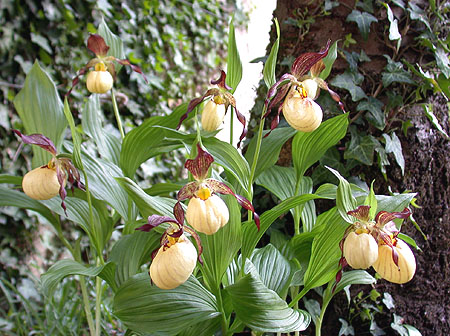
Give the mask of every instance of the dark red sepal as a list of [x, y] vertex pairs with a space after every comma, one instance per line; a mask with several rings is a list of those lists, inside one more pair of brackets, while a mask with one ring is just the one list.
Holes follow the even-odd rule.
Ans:
[[179, 224], [176, 220], [171, 218], [172, 217], [156, 215], [152, 215], [148, 217], [148, 223], [136, 229], [137, 230], [148, 232], [149, 231], [163, 223], [169, 222], [172, 223], [179, 225]]
[[97, 34], [90, 34], [90, 35], [87, 42], [87, 48], [92, 51], [95, 55], [102, 56], [106, 56], [109, 49], [109, 47], [101, 36]]
[[185, 166], [197, 181], [200, 181], [206, 178], [210, 166], [214, 160], [212, 155], [202, 149], [200, 144], [197, 142], [197, 149], [198, 153], [195, 159], [188, 159], [185, 164]]
[[184, 226], [184, 230], [190, 234], [195, 240], [197, 244], [198, 250], [198, 260], [203, 266], [203, 261], [201, 257], [201, 256], [203, 249], [200, 237], [199, 236], [196, 231], [189, 227], [188, 226]]
[[291, 67], [291, 74], [295, 76], [298, 80], [300, 77], [304, 75], [310, 70], [312, 66], [322, 59], [327, 56], [328, 52], [331, 42], [331, 40], [328, 40], [327, 45], [322, 50], [317, 53], [312, 52], [303, 54], [296, 58], [294, 62]]
[[67, 209], [64, 201], [67, 195], [67, 193], [64, 187], [64, 183], [65, 181], [66, 175], [64, 171], [59, 168], [61, 167], [56, 166], [56, 170], [58, 182], [60, 186], [59, 193], [60, 196], [62, 201], [61, 203], [61, 207], [62, 207], [67, 218], [68, 215], [67, 212]]
[[205, 182], [212, 191], [221, 194], [225, 194], [225, 195], [229, 194], [234, 196], [240, 205], [247, 210], [253, 213], [254, 220], [259, 232], [260, 226], [260, 220], [259, 216], [255, 211], [253, 206], [251, 202], [244, 197], [240, 195], [234, 193], [231, 188], [230, 188], [225, 184], [221, 182], [214, 179], [207, 179]]
[[221, 70], [221, 74], [219, 78], [220, 79], [215, 80], [211, 80], [211, 84], [216, 85], [217, 85], [222, 88], [227, 90], [231, 90], [232, 88], [226, 84], [226, 75], [225, 71]]
[[370, 214], [370, 209], [371, 207], [367, 205], [361, 205], [354, 210], [348, 211], [347, 214], [352, 216], [359, 220], [366, 222], [368, 222], [370, 219], [369, 212]]
[[186, 113], [182, 115], [178, 124], [176, 128], [178, 130], [180, 127], [182, 123], [195, 108], [200, 104], [208, 97], [215, 94], [216, 93], [218, 93], [218, 89], [214, 88], [213, 89], [209, 89], [203, 96], [192, 99], [189, 103], [188, 106]]
[[17, 130], [13, 130], [22, 140], [24, 143], [29, 144], [36, 145], [49, 152], [53, 155], [56, 155], [56, 148], [55, 146], [51, 140], [45, 136], [41, 134], [37, 134], [25, 135], [21, 133], [21, 132]]
[[264, 138], [270, 135], [271, 132], [278, 126], [280, 118], [280, 115], [282, 111], [283, 107], [283, 105], [280, 105], [278, 109], [277, 113], [271, 123], [270, 130], [264, 136]]
[[184, 221], [185, 215], [184, 210], [180, 202], [178, 201], [175, 205], [173, 209], [173, 213], [178, 223], [182, 226], [184, 225]]
[[392, 212], [392, 213], [385, 211], [381, 211], [376, 215], [375, 220], [378, 226], [382, 227], [391, 221], [397, 218], [405, 219], [409, 217], [411, 215], [411, 211], [407, 208], [406, 208], [401, 212]]
[[290, 74], [284, 74], [269, 90], [265, 102], [266, 108], [266, 112], [262, 118], [266, 118], [270, 114], [272, 107], [276, 106], [279, 102], [283, 100], [291, 87], [291, 83], [296, 81], [296, 78]]
[[113, 58], [116, 59], [114, 60], [121, 64], [126, 66], [130, 66], [133, 71], [142, 75], [146, 83], [148, 84], [148, 80], [147, 78], [140, 67], [137, 66], [130, 63], [130, 61], [126, 59], [122, 60], [117, 58]]
[[196, 190], [197, 192], [198, 186], [198, 182], [194, 181], [192, 182], [190, 182], [184, 186], [180, 189], [177, 195], [177, 199], [178, 201], [182, 201], [194, 197]]

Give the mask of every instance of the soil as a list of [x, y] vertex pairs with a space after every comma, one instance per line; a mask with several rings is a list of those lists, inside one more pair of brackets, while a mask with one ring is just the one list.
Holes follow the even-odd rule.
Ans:
[[[403, 318], [405, 323], [414, 326], [425, 336], [450, 336], [450, 282], [449, 257], [450, 239], [448, 235], [450, 231], [450, 141], [431, 124], [420, 105], [410, 106], [394, 111], [388, 117], [390, 129], [399, 129], [396, 133], [401, 142], [406, 163], [404, 177], [393, 159], [387, 170], [387, 182], [383, 177], [376, 165], [369, 167], [358, 167], [352, 171], [352, 175], [362, 175], [368, 183], [374, 179], [377, 181], [376, 194], [389, 194], [389, 190], [400, 193], [410, 189], [417, 193], [417, 203], [421, 208], [413, 208], [413, 216], [425, 236], [409, 221], [405, 222], [401, 231], [414, 239], [421, 250], [414, 250], [417, 262], [417, 270], [414, 279], [403, 285], [392, 284], [380, 279], [374, 287], [380, 293], [388, 292], [392, 295], [396, 307], [376, 315], [376, 323], [388, 335], [399, 335], [389, 326], [393, 321], [393, 313]], [[392, 50], [387, 46], [385, 28], [387, 22], [385, 13], [381, 13], [381, 20], [372, 24], [368, 40], [364, 42], [355, 23], [346, 22], [346, 17], [354, 7], [354, 1], [348, 0], [339, 1], [340, 5], [332, 9], [331, 15], [324, 16], [320, 15], [320, 2], [306, 1], [278, 0], [277, 8], [274, 13], [280, 23], [281, 33], [279, 60], [290, 56], [294, 58], [304, 52], [319, 51], [326, 43], [328, 39], [343, 41], [348, 33], [358, 42], [347, 49], [358, 52], [362, 49], [371, 58], [372, 62], [366, 62], [360, 71], [367, 77], [378, 80], [387, 60], [382, 54], [392, 54]], [[347, 319], [350, 314], [346, 296], [342, 293], [337, 295], [329, 307], [325, 318], [322, 331], [322, 335], [338, 335], [341, 325], [339, 318]], [[450, 135], [448, 107], [443, 97], [435, 94], [422, 102], [433, 104], [435, 114], [446, 132]], [[351, 323], [355, 329], [355, 335], [370, 335], [368, 322], [356, 319]], [[406, 48], [401, 57], [411, 62], [418, 62], [421, 56], [418, 51], [411, 48]], [[356, 113], [355, 107], [344, 91], [337, 90], [352, 118]], [[331, 76], [343, 72], [348, 66], [346, 61], [339, 56], [335, 63]], [[292, 25], [293, 20], [298, 20], [307, 11], [308, 15], [303, 17], [314, 17], [314, 22], [310, 24]], [[352, 295], [362, 291], [367, 294], [372, 290], [372, 286], [352, 286]], [[402, 47], [406, 46], [414, 40], [414, 30], [403, 38]], [[410, 120], [412, 124], [405, 135], [400, 129], [402, 121]], [[364, 81], [362, 85], [365, 92], [374, 92], [372, 83]], [[289, 68], [280, 66], [277, 70], [277, 77], [284, 73], [288, 72]], [[282, 157], [289, 157], [290, 147], [288, 143], [282, 152]], [[310, 326], [305, 334], [312, 335], [314, 326]], [[272, 42], [276, 33], [274, 26], [272, 32]], [[385, 101], [385, 97], [381, 94], [378, 99]]]

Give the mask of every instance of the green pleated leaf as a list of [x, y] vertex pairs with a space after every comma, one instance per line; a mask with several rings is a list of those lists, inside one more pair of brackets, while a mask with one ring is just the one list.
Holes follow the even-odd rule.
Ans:
[[[67, 124], [63, 111], [63, 104], [58, 94], [55, 84], [48, 74], [42, 69], [37, 61], [36, 61], [27, 76], [23, 87], [14, 99], [14, 105], [24, 125], [26, 135], [37, 133], [45, 135], [53, 141], [58, 151], [60, 150]], [[33, 159], [32, 164], [33, 168], [47, 164], [51, 157], [51, 154], [42, 149], [37, 146], [32, 146], [33, 150]]]
[[227, 72], [226, 84], [232, 88], [229, 92], [234, 93], [242, 78], [242, 64], [236, 43], [235, 35], [234, 18], [233, 18], [230, 23], [228, 37], [229, 35], [228, 42]]
[[217, 232], [212, 235], [199, 234], [203, 245], [203, 252], [202, 257], [204, 261], [202, 272], [206, 282], [209, 284], [210, 288], [219, 288], [222, 278], [230, 264], [233, 260], [241, 246], [242, 239], [241, 220], [241, 214], [240, 209], [234, 197], [230, 195], [224, 197], [230, 214], [229, 222]]
[[283, 201], [279, 204], [273, 208], [263, 213], [260, 217], [260, 230], [258, 231], [253, 221], [244, 223], [243, 232], [243, 238], [242, 255], [246, 258], [250, 257], [254, 248], [255, 248], [258, 242], [270, 226], [277, 218], [283, 214], [296, 206], [303, 204], [308, 201], [315, 199], [323, 198], [319, 196], [314, 194], [304, 194], [306, 195], [295, 196], [287, 199]]
[[339, 268], [338, 263], [341, 256], [341, 251], [339, 247], [339, 243], [342, 239], [345, 231], [348, 225], [342, 218], [335, 207], [317, 217], [317, 226], [323, 225], [325, 226], [321, 232], [314, 238], [311, 251], [311, 256], [309, 264], [304, 277], [304, 285], [306, 289], [311, 289], [322, 285], [328, 282], [335, 276], [338, 269]]
[[81, 138], [76, 128], [72, 113], [71, 113], [67, 98], [67, 96], [64, 101], [64, 108], [63, 110], [71, 131], [73, 146], [72, 160], [75, 165], [78, 169], [84, 170], [83, 165], [83, 163], [81, 157]]
[[279, 24], [277, 19], [275, 17], [274, 21], [276, 28], [277, 38], [272, 46], [271, 51], [264, 65], [263, 74], [264, 81], [268, 89], [269, 88], [276, 83], [275, 69], [277, 61], [277, 56], [279, 48], [280, 32]]
[[220, 314], [217, 309], [215, 297], [209, 292], [192, 276], [185, 283], [174, 289], [170, 290], [163, 290], [150, 283], [150, 276], [146, 273], [142, 273], [130, 278], [119, 288], [114, 297], [113, 308], [114, 315], [119, 318], [124, 325], [134, 331], [147, 334], [159, 332], [167, 334], [176, 334], [193, 325], [214, 318]]
[[139, 272], [141, 265], [150, 261], [152, 251], [159, 247], [160, 243], [159, 242], [161, 235], [154, 231], [147, 232], [137, 231], [132, 234], [122, 236], [114, 245], [111, 250], [109, 261], [113, 261], [116, 265], [115, 281], [118, 287], [119, 287], [127, 280]]
[[[103, 16], [98, 28], [98, 34], [103, 37], [106, 43], [110, 48], [108, 51], [107, 55], [115, 57], [121, 59], [125, 59], [126, 57], [124, 50], [123, 43], [120, 37], [111, 32], [105, 21]], [[117, 63], [116, 66], [117, 69]]]
[[134, 212], [132, 212], [132, 218], [128, 218], [128, 194], [121, 186], [121, 184], [116, 179], [124, 176], [120, 168], [113, 163], [107, 160], [99, 158], [95, 158], [89, 155], [85, 152], [82, 152], [82, 158], [88, 178], [90, 191], [95, 198], [105, 201], [112, 207], [126, 220], [134, 220]]
[[217, 318], [210, 319], [189, 327], [182, 331], [179, 335], [182, 336], [208, 336], [215, 335], [218, 330], [219, 330], [221, 325], [221, 321], [220, 317], [215, 317]]
[[4, 174], [0, 174], [0, 184], [8, 184], [19, 185], [19, 187], [22, 183], [23, 177], [19, 176], [15, 176]]
[[301, 232], [300, 234], [296, 235], [291, 239], [290, 244], [291, 250], [296, 259], [303, 265], [308, 265], [309, 259], [310, 261], [311, 253], [312, 243], [315, 237], [324, 229], [325, 225], [315, 225], [312, 231], [308, 232]]
[[[266, 170], [256, 179], [256, 183], [262, 186], [277, 196], [282, 201], [290, 197], [299, 195], [312, 193], [312, 189], [313, 183], [310, 177], [303, 177], [297, 189], [296, 186], [296, 173], [293, 167], [283, 167], [274, 165]], [[302, 218], [304, 232], [305, 231], [310, 231], [315, 223], [315, 206], [313, 201], [308, 202], [290, 210], [296, 222]], [[303, 215], [303, 211], [305, 211], [305, 215]]]
[[166, 196], [179, 190], [183, 187], [183, 184], [177, 183], [173, 183], [170, 182], [166, 183], [158, 183], [153, 185], [149, 188], [143, 190], [149, 195], [152, 196]]
[[[32, 199], [23, 193], [22, 192], [10, 189], [0, 185], [0, 206], [12, 206], [20, 208], [28, 209], [36, 212], [40, 214], [46, 218], [52, 225], [57, 225], [58, 220], [47, 207], [40, 203], [39, 201]], [[13, 180], [9, 179], [5, 179], [6, 183], [9, 183]]]
[[[88, 235], [93, 245], [96, 249], [98, 253], [102, 252], [112, 233], [113, 228], [111, 220], [110, 222], [101, 217], [98, 211], [94, 207], [92, 210], [92, 221], [91, 221], [88, 202], [79, 198], [71, 197], [66, 197], [65, 201], [67, 209], [67, 218], [72, 221], [80, 225], [80, 226]], [[55, 197], [49, 200], [39, 201], [44, 205], [61, 216], [65, 217], [65, 213], [61, 206], [61, 200], [59, 197]]]
[[146, 218], [151, 215], [156, 214], [168, 216], [173, 217], [173, 208], [176, 202], [175, 199], [156, 196], [151, 196], [145, 193], [135, 182], [128, 178], [122, 178], [116, 178], [117, 181], [124, 190], [126, 191], [136, 204], [142, 217]]
[[341, 176], [339, 172], [329, 167], [327, 167], [339, 180], [339, 185], [337, 189], [336, 200], [336, 206], [340, 214], [345, 221], [349, 223], [353, 223], [355, 221], [354, 217], [348, 214], [348, 212], [357, 209], [357, 201], [353, 196], [351, 186], [345, 178]]
[[[262, 139], [261, 148], [260, 153], [263, 153], [263, 155], [259, 155], [258, 162], [255, 171], [254, 178], [258, 177], [262, 172], [274, 165], [275, 165], [278, 160], [281, 149], [284, 144], [292, 137], [298, 132], [291, 127], [283, 127], [274, 129], [270, 135]], [[253, 162], [254, 154], [256, 147], [257, 137], [253, 137], [250, 143], [246, 152], [245, 157], [251, 167]], [[264, 131], [263, 135], [267, 134], [270, 131]]]
[[105, 270], [103, 275], [107, 274], [111, 274], [110, 271], [115, 267], [113, 263], [108, 263], [102, 266], [94, 267], [86, 267], [85, 265], [73, 260], [65, 259], [58, 261], [45, 272], [41, 277], [41, 282], [42, 288], [47, 296], [51, 296], [53, 293], [57, 285], [66, 277], [71, 275], [94, 276], [98, 276], [101, 272]]
[[93, 139], [101, 156], [107, 159], [116, 165], [119, 165], [120, 148], [121, 144], [119, 139], [109, 132], [105, 131], [103, 128], [104, 115], [102, 111], [98, 94], [92, 94], [88, 99], [82, 111], [82, 127], [84, 132]]
[[152, 149], [160, 144], [164, 139], [164, 129], [160, 127], [154, 127], [155, 125], [172, 128], [176, 127], [181, 117], [187, 111], [187, 105], [186, 103], [179, 106], [168, 116], [157, 116], [149, 118], [139, 126], [127, 133], [123, 141], [120, 157], [120, 166], [127, 177], [133, 177], [138, 167], [153, 155]]
[[254, 265], [247, 259], [245, 265], [246, 271], [246, 275], [235, 284], [227, 287], [226, 291], [230, 294], [233, 307], [236, 313], [237, 318], [253, 330], [263, 332], [284, 332], [301, 331], [306, 329], [310, 322], [310, 315], [305, 311], [290, 309], [286, 302], [280, 298], [276, 292], [266, 287], [262, 281]]
[[338, 40], [336, 40], [331, 46], [328, 51], [328, 53], [326, 57], [322, 59], [322, 60], [325, 65], [325, 69], [320, 73], [319, 77], [323, 79], [324, 81], [328, 77], [331, 71], [333, 65], [337, 57], [337, 44]]
[[215, 138], [208, 138], [203, 140], [203, 144], [206, 148], [209, 153], [213, 156], [215, 163], [220, 165], [232, 175], [239, 183], [244, 190], [247, 190], [249, 183], [250, 170], [249, 166], [247, 162], [241, 154], [236, 148], [228, 143]]
[[318, 129], [310, 133], [298, 132], [293, 139], [292, 150], [293, 162], [297, 172], [297, 179], [300, 179], [308, 168], [320, 159], [327, 150], [329, 148], [337, 144], [345, 135], [347, 131], [348, 121], [348, 114], [343, 114], [327, 120], [320, 125]]
[[280, 297], [284, 295], [290, 283], [291, 277], [291, 266], [289, 262], [280, 252], [280, 251], [271, 244], [268, 244], [263, 248], [255, 250], [255, 251], [251, 257], [251, 261], [257, 270], [261, 280], [266, 287], [276, 292]]

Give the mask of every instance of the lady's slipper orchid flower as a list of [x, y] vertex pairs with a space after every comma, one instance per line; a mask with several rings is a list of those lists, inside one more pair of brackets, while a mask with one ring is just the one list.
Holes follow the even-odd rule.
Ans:
[[[373, 266], [382, 277], [391, 282], [402, 283], [410, 280], [414, 274], [415, 270], [415, 261], [414, 256], [409, 248], [404, 242], [397, 238], [399, 232], [393, 220], [397, 218], [406, 219], [411, 215], [410, 209], [406, 208], [401, 212], [394, 212], [380, 211], [372, 221], [369, 216], [370, 210], [370, 206], [364, 205], [347, 213], [355, 218], [355, 221], [346, 231], [340, 245], [342, 253], [341, 259], [339, 263], [342, 267], [349, 265], [354, 268], [366, 268]], [[341, 279], [342, 268], [336, 276], [337, 281]], [[390, 258], [386, 258], [386, 250], [391, 249]], [[393, 271], [394, 264], [398, 273]]]
[[77, 187], [82, 190], [85, 190], [84, 186], [80, 179], [80, 174], [69, 158], [57, 156], [56, 147], [50, 139], [43, 135], [39, 134], [24, 135], [19, 130], [12, 130], [21, 138], [24, 143], [38, 146], [52, 154], [52, 158], [46, 165], [36, 168], [25, 175], [22, 182], [22, 186], [25, 194], [34, 199], [41, 200], [50, 199], [59, 194], [62, 200], [61, 206], [67, 215], [66, 207], [64, 201], [67, 194], [65, 189], [66, 181], [70, 183], [72, 191]]
[[231, 105], [234, 110], [239, 121], [243, 126], [243, 130], [239, 139], [238, 148], [239, 148], [241, 142], [246, 135], [247, 134], [246, 121], [245, 117], [237, 110], [235, 98], [229, 91], [232, 88], [225, 84], [226, 78], [226, 74], [222, 69], [220, 78], [217, 80], [212, 80], [210, 83], [219, 87], [210, 89], [202, 96], [195, 98], [189, 102], [187, 111], [180, 119], [177, 129], [181, 126], [182, 122], [187, 118], [189, 113], [193, 111], [196, 107], [204, 101], [208, 100], [202, 112], [202, 128], [207, 131], [213, 131], [217, 129], [223, 121], [224, 117], [229, 106]]
[[253, 212], [255, 223], [259, 231], [260, 223], [259, 216], [255, 213], [253, 205], [245, 198], [233, 192], [228, 186], [221, 182], [211, 178], [207, 178], [208, 171], [211, 164], [214, 160], [211, 154], [203, 150], [199, 144], [197, 144], [198, 153], [195, 159], [190, 159], [186, 161], [185, 166], [191, 173], [195, 180], [182, 187], [178, 193], [177, 197], [179, 201], [190, 199], [186, 214], [186, 218], [189, 224], [198, 231], [208, 234], [213, 234], [228, 222], [229, 214], [227, 206], [215, 193], [233, 195], [241, 206], [248, 210]]
[[140, 68], [130, 63], [130, 61], [126, 59], [122, 60], [112, 56], [108, 56], [107, 54], [109, 47], [101, 36], [97, 34], [91, 34], [88, 39], [87, 44], [87, 48], [95, 54], [95, 58], [91, 59], [78, 73], [76, 77], [73, 79], [71, 88], [66, 95], [66, 96], [70, 95], [71, 91], [79, 81], [79, 77], [85, 74], [88, 70], [88, 69], [93, 67], [96, 69], [88, 74], [87, 81], [87, 87], [90, 92], [95, 93], [104, 93], [110, 90], [116, 77], [114, 61], [120, 64], [130, 66], [132, 70], [142, 75], [147, 83], [147, 79]]
[[[319, 105], [313, 101], [319, 96], [320, 88], [328, 91], [332, 97], [339, 105], [344, 112], [344, 107], [338, 95], [328, 87], [327, 83], [322, 78], [318, 77], [325, 67], [322, 61], [323, 58], [327, 56], [331, 41], [329, 40], [325, 48], [317, 53], [310, 52], [300, 55], [293, 63], [291, 69], [291, 73], [285, 74], [269, 89], [265, 102], [266, 112], [263, 117], [266, 118], [273, 107], [281, 102], [276, 116], [272, 122], [270, 131], [276, 128], [279, 123], [279, 116], [282, 111], [288, 123], [295, 129], [306, 132], [310, 132], [316, 129], [320, 124], [322, 120], [322, 111]], [[269, 136], [269, 132], [264, 136]], [[310, 75], [306, 74], [310, 71]]]
[[[153, 215], [148, 218], [148, 223], [137, 229], [148, 232], [155, 227], [163, 223], [169, 223], [171, 224], [161, 237], [160, 244], [161, 246], [152, 253], [152, 261], [149, 272], [152, 280], [155, 285], [162, 289], [173, 289], [184, 283], [192, 273], [195, 267], [197, 259], [201, 262], [202, 245], [199, 237], [195, 231], [184, 225], [184, 211], [180, 202], [177, 202], [173, 211], [175, 219], [165, 216]], [[194, 246], [184, 234], [185, 231], [191, 234], [196, 241], [199, 251], [197, 256], [197, 252]]]

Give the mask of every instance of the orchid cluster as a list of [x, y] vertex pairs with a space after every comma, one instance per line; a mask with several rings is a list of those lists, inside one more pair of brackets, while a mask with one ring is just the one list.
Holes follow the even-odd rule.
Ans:
[[[414, 254], [406, 243], [398, 238], [399, 231], [393, 221], [395, 218], [405, 219], [409, 217], [411, 213], [409, 209], [405, 208], [402, 212], [391, 212], [382, 211], [377, 214], [374, 220], [371, 220], [369, 214], [370, 210], [370, 206], [364, 205], [347, 213], [357, 219], [347, 230], [340, 244], [343, 256], [340, 261], [340, 266], [345, 267], [348, 263], [352, 268], [359, 269], [368, 269], [371, 265], [381, 277], [391, 282], [400, 284], [405, 283], [411, 280], [415, 274], [416, 266]], [[339, 280], [341, 273], [338, 273], [337, 280]]]
[[50, 199], [59, 194], [62, 200], [61, 206], [67, 215], [66, 207], [64, 201], [67, 194], [65, 187], [68, 181], [73, 192], [75, 187], [85, 190], [78, 171], [70, 159], [66, 157], [57, 155], [57, 151], [55, 146], [51, 140], [42, 134], [23, 135], [19, 130], [13, 130], [22, 140], [26, 144], [36, 145], [50, 153], [52, 156], [51, 160], [45, 165], [36, 168], [26, 174], [23, 179], [22, 186], [25, 194], [34, 199], [39, 200], [45, 200]]
[[[212, 178], [207, 178], [209, 168], [215, 159], [197, 143], [197, 155], [195, 159], [187, 159], [185, 166], [196, 180], [182, 186], [177, 195], [177, 201], [173, 211], [175, 219], [165, 216], [153, 215], [148, 218], [148, 222], [137, 230], [148, 231], [163, 223], [171, 224], [165, 231], [161, 238], [160, 247], [152, 253], [152, 262], [150, 268], [150, 276], [154, 284], [162, 289], [170, 289], [175, 288], [186, 281], [195, 268], [197, 256], [197, 252], [190, 241], [184, 234], [184, 231], [192, 235], [196, 241], [199, 250], [198, 259], [202, 262], [200, 256], [202, 252], [202, 247], [200, 239], [196, 231], [209, 235], [213, 234], [228, 223], [229, 211], [225, 203], [217, 194], [233, 195], [241, 206], [253, 213], [255, 223], [259, 230], [260, 224], [259, 216], [255, 212], [251, 202], [245, 198], [233, 192], [226, 184]], [[188, 199], [189, 201], [185, 215], [181, 202]], [[184, 224], [185, 216], [188, 223], [193, 229]]]

